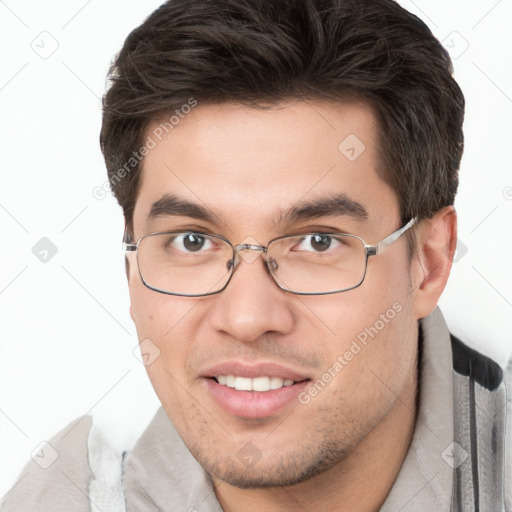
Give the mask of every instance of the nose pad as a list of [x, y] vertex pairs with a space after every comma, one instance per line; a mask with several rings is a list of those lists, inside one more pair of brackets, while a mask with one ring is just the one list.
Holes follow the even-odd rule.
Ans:
[[234, 258], [230, 260], [227, 261], [226, 266], [227, 271], [231, 271], [234, 266], [235, 268], [239, 260], [238, 258], [238, 254], [236, 254]]
[[269, 258], [267, 261], [267, 265], [270, 271], [274, 271], [278, 269], [278, 265], [275, 259], [273, 258]]
[[[239, 256], [238, 252], [234, 255], [234, 259], [228, 260], [226, 264], [226, 267], [227, 271], [231, 271], [234, 266], [236, 268], [240, 260], [240, 256]], [[267, 267], [270, 272], [275, 271], [279, 268], [277, 261], [273, 258], [269, 258], [266, 262]]]

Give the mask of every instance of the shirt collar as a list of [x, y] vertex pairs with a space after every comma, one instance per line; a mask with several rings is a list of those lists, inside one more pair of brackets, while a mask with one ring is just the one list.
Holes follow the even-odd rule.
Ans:
[[437, 307], [432, 313], [420, 321], [419, 347], [420, 351], [419, 378], [419, 410], [411, 444], [401, 469], [389, 494], [379, 512], [397, 512], [403, 510], [413, 510], [417, 512], [428, 512], [434, 510], [450, 510], [452, 495], [453, 469], [450, 464], [453, 447], [454, 432], [453, 423], [453, 370], [450, 334], [441, 311]]

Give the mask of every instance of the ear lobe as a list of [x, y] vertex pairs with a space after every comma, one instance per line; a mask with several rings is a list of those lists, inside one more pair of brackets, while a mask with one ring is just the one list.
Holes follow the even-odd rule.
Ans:
[[453, 206], [448, 206], [439, 211], [430, 219], [423, 220], [417, 231], [416, 250], [411, 267], [413, 282], [413, 298], [415, 314], [418, 319], [427, 316], [437, 305], [439, 298], [445, 287], [450, 273], [457, 242], [457, 219], [455, 210]]

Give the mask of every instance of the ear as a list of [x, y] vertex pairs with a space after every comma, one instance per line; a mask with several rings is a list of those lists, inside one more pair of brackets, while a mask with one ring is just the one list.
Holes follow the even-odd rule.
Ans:
[[431, 218], [422, 220], [416, 229], [416, 251], [412, 259], [411, 269], [413, 288], [412, 292], [415, 316], [419, 319], [424, 317], [431, 313], [438, 303], [439, 298], [445, 287], [450, 273], [457, 243], [457, 219], [456, 212], [453, 206], [449, 206], [442, 209]]

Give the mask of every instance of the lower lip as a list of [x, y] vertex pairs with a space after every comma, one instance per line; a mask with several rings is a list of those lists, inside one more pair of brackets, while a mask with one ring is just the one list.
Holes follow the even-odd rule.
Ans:
[[298, 396], [305, 388], [310, 381], [305, 381], [294, 384], [290, 386], [286, 386], [279, 389], [262, 392], [250, 391], [239, 391], [224, 385], [219, 384], [213, 379], [209, 378], [205, 378], [206, 385], [209, 392], [221, 407], [229, 414], [241, 417], [254, 419], [274, 416], [291, 404], [298, 403]]

